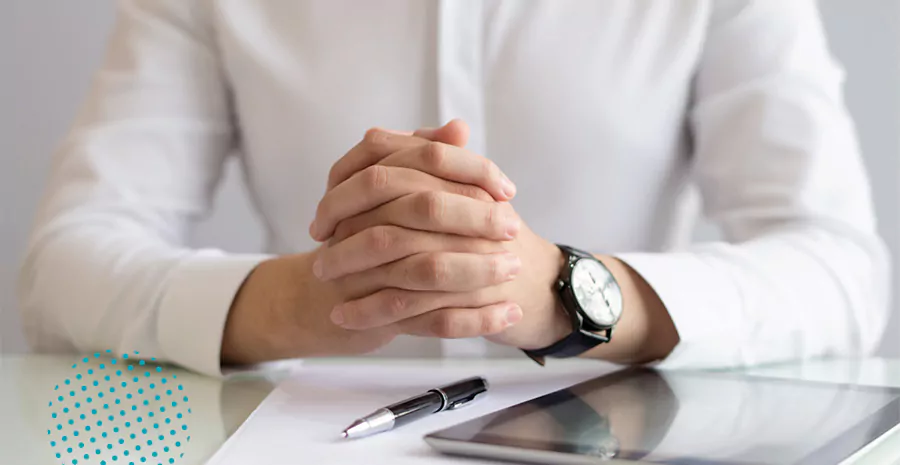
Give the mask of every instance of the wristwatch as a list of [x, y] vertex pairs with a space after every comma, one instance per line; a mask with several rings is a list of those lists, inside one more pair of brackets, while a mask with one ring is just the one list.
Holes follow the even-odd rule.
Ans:
[[525, 351], [527, 355], [539, 363], [543, 363], [543, 357], [567, 358], [577, 356], [602, 343], [609, 342], [614, 328], [621, 316], [623, 309], [622, 291], [612, 274], [605, 265], [590, 254], [564, 245], [558, 245], [565, 257], [565, 262], [556, 285], [563, 309], [571, 320], [572, 331], [568, 336], [545, 348]]

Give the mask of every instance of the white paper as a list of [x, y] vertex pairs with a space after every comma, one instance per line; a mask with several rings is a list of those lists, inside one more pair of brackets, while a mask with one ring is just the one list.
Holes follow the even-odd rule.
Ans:
[[[433, 360], [402, 363], [371, 360], [367, 363], [307, 364], [276, 388], [208, 463], [212, 465], [243, 465], [251, 463], [282, 464], [426, 464], [459, 463], [432, 450], [422, 439], [424, 435], [598, 376], [614, 370], [614, 366], [594, 361], [555, 361], [543, 369], [529, 360], [513, 361], [451, 361]], [[470, 405], [459, 410], [440, 413], [382, 434], [355, 440], [341, 439], [340, 432], [354, 420], [379, 408], [436, 387], [472, 376], [483, 376], [491, 383], [488, 392]], [[473, 464], [497, 462], [466, 461]]]

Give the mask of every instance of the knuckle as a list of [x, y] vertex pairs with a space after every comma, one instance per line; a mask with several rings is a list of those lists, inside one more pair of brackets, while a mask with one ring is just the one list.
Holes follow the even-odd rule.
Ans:
[[360, 306], [358, 302], [349, 302], [344, 304], [342, 310], [344, 317], [345, 324], [352, 327], [366, 325], [365, 316], [368, 312], [361, 311]]
[[394, 244], [394, 232], [388, 226], [374, 226], [369, 231], [369, 244], [372, 250], [377, 251], [383, 251], [388, 249]]
[[493, 334], [501, 330], [502, 326], [498, 318], [494, 317], [494, 313], [483, 311], [478, 313], [479, 322], [478, 326], [479, 330], [479, 334]]
[[430, 323], [430, 332], [435, 336], [445, 338], [454, 338], [459, 336], [461, 332], [461, 326], [459, 321], [452, 312], [445, 311], [443, 312], [437, 312], [432, 319]]
[[493, 256], [488, 259], [489, 278], [491, 283], [495, 283], [502, 282], [502, 275], [501, 262], [500, 258], [496, 256]]
[[425, 283], [438, 286], [447, 282], [449, 273], [448, 266], [445, 259], [444, 260], [440, 254], [434, 254], [428, 256], [424, 261], [422, 267], [422, 278]]
[[392, 320], [402, 319], [409, 305], [407, 299], [399, 292], [391, 292], [386, 296], [387, 302], [385, 308], [386, 308], [389, 316]]
[[421, 193], [416, 201], [417, 205], [418, 214], [432, 224], [440, 222], [445, 215], [445, 206], [446, 204], [444, 196], [438, 192], [431, 191]]
[[444, 144], [437, 142], [428, 142], [423, 149], [423, 156], [425, 164], [432, 169], [439, 170], [443, 165], [446, 159], [446, 148]]
[[387, 137], [387, 133], [378, 128], [371, 128], [364, 133], [363, 144], [368, 150], [379, 151], [386, 143]]
[[362, 173], [364, 183], [367, 188], [373, 191], [381, 190], [387, 185], [388, 179], [388, 171], [386, 167], [378, 165], [373, 165], [364, 169]]
[[500, 204], [494, 204], [489, 204], [486, 213], [485, 221], [485, 225], [488, 231], [498, 231], [502, 227], [501, 222], [502, 222], [503, 214], [500, 210], [501, 208]]

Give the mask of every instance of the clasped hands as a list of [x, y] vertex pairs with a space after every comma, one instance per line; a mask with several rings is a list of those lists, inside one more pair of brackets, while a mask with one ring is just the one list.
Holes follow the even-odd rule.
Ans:
[[331, 169], [325, 194], [310, 227], [310, 235], [323, 244], [314, 255], [312, 270], [317, 279], [334, 287], [337, 302], [328, 315], [333, 324], [347, 331], [378, 334], [378, 346], [401, 334], [443, 338], [486, 337], [496, 342], [526, 349], [548, 346], [572, 330], [558, 304], [553, 288], [563, 259], [557, 247], [531, 231], [508, 202], [516, 195], [516, 187], [494, 162], [465, 149], [469, 127], [457, 119], [440, 128], [405, 133], [374, 128]]

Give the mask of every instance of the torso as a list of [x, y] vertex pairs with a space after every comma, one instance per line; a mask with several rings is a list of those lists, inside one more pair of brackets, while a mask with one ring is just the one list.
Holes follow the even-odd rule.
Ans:
[[706, 33], [708, 1], [661, 2], [632, 0], [600, 1], [437, 1], [403, 0], [368, 2], [345, 0], [220, 0], [214, 23], [226, 74], [232, 88], [241, 139], [242, 161], [252, 197], [266, 224], [269, 250], [280, 254], [313, 248], [306, 230], [324, 190], [328, 169], [373, 126], [404, 129], [438, 125], [456, 116], [465, 119], [473, 129], [469, 149], [495, 160], [517, 185], [519, 193], [513, 204], [530, 227], [547, 239], [599, 252], [653, 251], [686, 241], [693, 213], [683, 202], [690, 160], [687, 128], [692, 80]]

